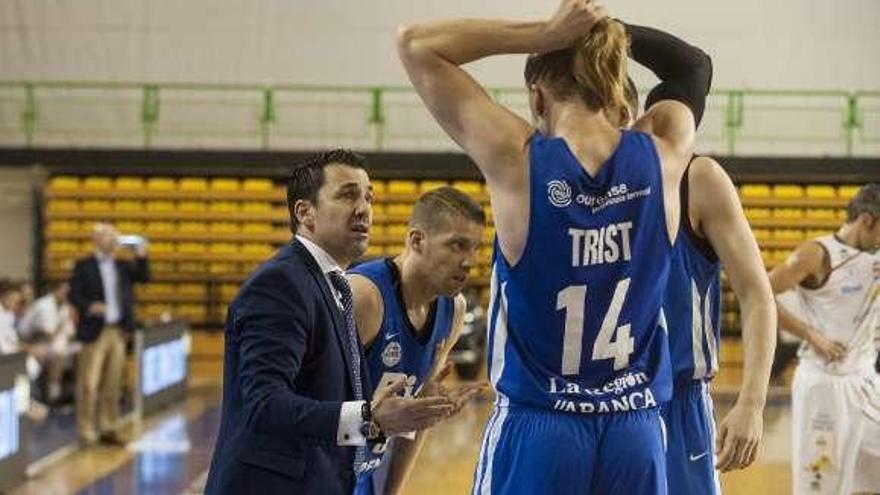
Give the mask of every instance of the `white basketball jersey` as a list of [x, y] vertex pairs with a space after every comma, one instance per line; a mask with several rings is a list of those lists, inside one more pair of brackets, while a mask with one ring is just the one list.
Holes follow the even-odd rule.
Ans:
[[800, 358], [835, 374], [847, 374], [862, 371], [873, 366], [876, 356], [874, 342], [880, 328], [880, 260], [877, 255], [850, 247], [831, 236], [816, 239], [827, 251], [830, 258], [831, 272], [823, 286], [814, 290], [798, 286], [798, 292], [806, 322], [830, 339], [846, 345], [848, 350], [846, 356], [840, 361], [828, 364], [808, 346], [802, 346]]

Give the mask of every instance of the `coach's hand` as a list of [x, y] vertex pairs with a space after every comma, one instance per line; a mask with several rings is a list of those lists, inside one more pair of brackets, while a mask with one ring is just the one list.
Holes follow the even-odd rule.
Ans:
[[737, 402], [721, 423], [718, 430], [717, 447], [716, 445], [717, 461], [716, 468], [723, 472], [745, 468], [752, 464], [756, 458], [763, 434], [763, 407]]
[[822, 358], [829, 362], [837, 361], [843, 358], [847, 351], [847, 347], [839, 342], [828, 339], [821, 332], [813, 330], [808, 336], [808, 343]]
[[446, 397], [433, 397], [410, 399], [401, 398], [396, 395], [403, 390], [406, 385], [406, 378], [400, 377], [388, 386], [377, 390], [371, 405], [374, 420], [379, 426], [383, 433], [388, 437], [407, 432], [426, 429], [451, 414], [454, 409], [454, 403]]

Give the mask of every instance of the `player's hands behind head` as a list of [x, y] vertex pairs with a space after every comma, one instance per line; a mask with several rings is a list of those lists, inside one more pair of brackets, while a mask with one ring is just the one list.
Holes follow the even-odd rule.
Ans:
[[542, 51], [547, 52], [566, 48], [572, 45], [578, 40], [588, 34], [596, 23], [608, 16], [606, 8], [594, 0], [563, 0], [555, 14], [549, 20], [545, 22], [543, 39], [546, 44]]

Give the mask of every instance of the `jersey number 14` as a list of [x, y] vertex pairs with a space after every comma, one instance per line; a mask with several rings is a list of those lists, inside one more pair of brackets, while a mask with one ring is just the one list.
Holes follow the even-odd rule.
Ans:
[[[620, 326], [619, 319], [623, 304], [626, 298], [631, 279], [627, 278], [618, 282], [609, 307], [595, 341], [591, 358], [595, 360], [614, 359], [614, 371], [626, 368], [629, 364], [630, 356], [634, 349], [634, 340], [631, 336], [631, 325], [627, 323]], [[580, 371], [586, 306], [587, 285], [573, 285], [561, 290], [557, 296], [557, 310], [566, 310], [562, 358], [562, 375], [578, 375]]]

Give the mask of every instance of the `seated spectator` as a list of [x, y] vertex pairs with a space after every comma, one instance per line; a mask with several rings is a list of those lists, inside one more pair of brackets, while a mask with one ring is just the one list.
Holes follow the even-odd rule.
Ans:
[[80, 343], [74, 342], [75, 326], [72, 307], [68, 301], [69, 285], [66, 281], [54, 283], [51, 291], [34, 302], [25, 312], [17, 330], [23, 341], [33, 344], [45, 344], [42, 363], [46, 372], [47, 396], [50, 403], [57, 402], [61, 395], [61, 381], [65, 370], [72, 366], [74, 357], [81, 347]]
[[[0, 280], [0, 354], [9, 354], [19, 352], [25, 352], [29, 354], [26, 363], [28, 375], [32, 383], [39, 376], [40, 366], [35, 355], [41, 355], [42, 346], [29, 346], [22, 343], [15, 329], [15, 314], [22, 302], [22, 297], [17, 284], [7, 280]], [[31, 399], [27, 413], [34, 422], [42, 422], [48, 414], [48, 409], [45, 405]]]

